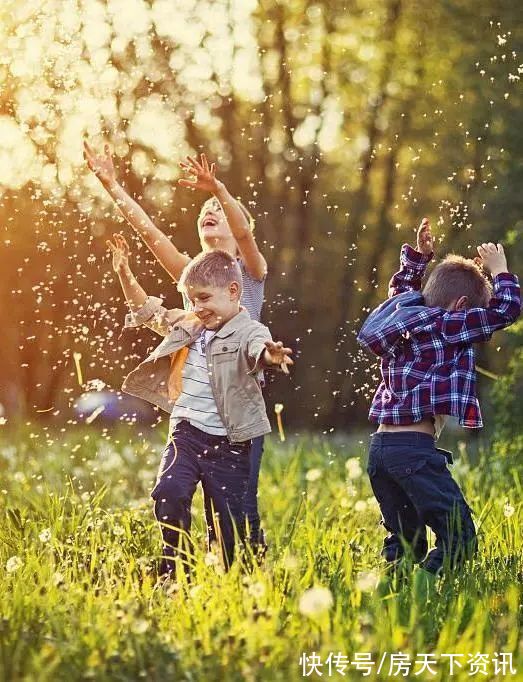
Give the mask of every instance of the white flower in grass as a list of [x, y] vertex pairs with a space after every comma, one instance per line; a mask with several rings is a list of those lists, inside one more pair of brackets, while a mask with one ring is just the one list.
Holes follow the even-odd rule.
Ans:
[[347, 475], [350, 480], [355, 480], [361, 477], [363, 472], [359, 458], [355, 457], [351, 457], [346, 461], [345, 466], [347, 471]]
[[131, 629], [133, 633], [138, 635], [143, 634], [149, 629], [149, 624], [145, 619], [139, 619], [132, 622]]
[[367, 508], [367, 502], [364, 500], [357, 500], [354, 506], [354, 510], [357, 512], [362, 512], [366, 510]]
[[214, 553], [213, 552], [209, 552], [205, 555], [204, 562], [206, 566], [215, 566], [219, 565], [220, 561], [218, 556]]
[[308, 470], [305, 477], [307, 481], [312, 482], [316, 481], [321, 478], [322, 474], [322, 473], [321, 469], [315, 468]]
[[310, 617], [316, 616], [326, 612], [331, 608], [334, 602], [331, 591], [327, 588], [320, 586], [316, 586], [305, 591], [300, 598], [299, 603], [299, 610], [301, 614]]
[[515, 512], [515, 508], [507, 501], [504, 506], [503, 510], [504, 512], [504, 516], [507, 518], [511, 517]]
[[356, 578], [355, 585], [358, 590], [363, 592], [371, 590], [375, 588], [378, 581], [378, 574], [373, 571], [363, 571], [358, 573]]
[[191, 587], [189, 591], [189, 596], [192, 598], [196, 598], [201, 591], [203, 586], [199, 585], [194, 585], [196, 586]]
[[51, 532], [49, 528], [42, 530], [39, 534], [39, 538], [42, 543], [48, 543], [51, 538]]
[[64, 578], [63, 574], [59, 572], [55, 572], [53, 576], [53, 584], [58, 587], [59, 586], [64, 583], [65, 578]]
[[248, 593], [255, 598], [260, 598], [264, 596], [265, 592], [265, 586], [262, 582], [257, 581], [248, 586]]
[[117, 524], [116, 524], [113, 529], [113, 531], [114, 535], [119, 537], [124, 535], [125, 534], [125, 530], [121, 525]]
[[23, 564], [22, 560], [17, 556], [12, 556], [7, 560], [6, 565], [6, 571], [9, 573], [13, 573], [17, 571]]

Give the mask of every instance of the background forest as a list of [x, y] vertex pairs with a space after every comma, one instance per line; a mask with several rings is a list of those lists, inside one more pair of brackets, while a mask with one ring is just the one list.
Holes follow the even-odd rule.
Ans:
[[[105, 239], [118, 229], [133, 237], [82, 158], [84, 136], [98, 149], [108, 141], [118, 162], [119, 178], [181, 249], [197, 254], [196, 216], [204, 197], [177, 186], [178, 164], [188, 153], [204, 151], [218, 164], [220, 177], [255, 215], [257, 239], [270, 265], [264, 317], [276, 336], [294, 347], [298, 359], [291, 380], [279, 378], [269, 386], [268, 403], [284, 403], [286, 423], [294, 428], [347, 430], [365, 422], [368, 398], [377, 378], [372, 362], [357, 349], [354, 337], [367, 311], [383, 297], [402, 242], [411, 239], [422, 215], [429, 216], [437, 236], [439, 256], [449, 251], [474, 254], [478, 241], [503, 240], [513, 269], [521, 273], [522, 187], [521, 3], [497, 1], [361, 0], [346, 1], [266, 0], [50, 0], [39, 2], [6, 0], [0, 8], [0, 162], [2, 378], [0, 396], [7, 420], [45, 418], [61, 423], [74, 417], [71, 406], [88, 384], [80, 385], [73, 354], [81, 354], [82, 382], [119, 389], [123, 377], [156, 341], [151, 331], [121, 333], [125, 306], [106, 251]], [[479, 364], [492, 375], [481, 379], [483, 393], [495, 386], [505, 400], [512, 393], [522, 359], [512, 361], [512, 377], [496, 383], [491, 376], [505, 375], [520, 340], [517, 334], [503, 332], [479, 353]], [[164, 295], [169, 306], [182, 305], [176, 287], [134, 237], [132, 264], [149, 293]]]

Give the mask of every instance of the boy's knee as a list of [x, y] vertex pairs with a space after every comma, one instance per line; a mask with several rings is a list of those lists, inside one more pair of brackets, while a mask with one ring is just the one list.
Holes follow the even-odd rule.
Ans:
[[190, 499], [181, 497], [175, 498], [160, 497], [155, 499], [154, 512], [157, 521], [161, 524], [166, 524], [177, 528], [184, 529], [188, 510], [190, 515]]

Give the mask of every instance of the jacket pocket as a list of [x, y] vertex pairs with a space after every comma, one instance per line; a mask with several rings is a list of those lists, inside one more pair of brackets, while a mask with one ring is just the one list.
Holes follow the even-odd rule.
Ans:
[[237, 341], [230, 341], [224, 340], [214, 344], [212, 351], [212, 360], [218, 364], [225, 362], [229, 362], [236, 361], [240, 347], [240, 343]]

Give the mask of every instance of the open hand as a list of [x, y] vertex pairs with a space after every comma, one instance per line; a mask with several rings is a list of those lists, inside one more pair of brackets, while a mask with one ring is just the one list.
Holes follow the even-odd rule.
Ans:
[[284, 347], [282, 342], [266, 341], [265, 344], [266, 348], [264, 354], [264, 359], [267, 365], [280, 365], [281, 370], [285, 373], [289, 374], [288, 366], [295, 364], [289, 356], [293, 353], [291, 348]]
[[434, 242], [429, 220], [427, 218], [423, 218], [417, 232], [417, 250], [426, 256], [432, 255], [433, 251]]
[[113, 241], [107, 239], [106, 243], [112, 254], [112, 264], [113, 270], [117, 273], [129, 267], [129, 262], [130, 248], [125, 238], [122, 234], [117, 233], [113, 235]]
[[116, 181], [116, 174], [108, 143], [104, 145], [104, 155], [97, 155], [87, 142], [84, 139], [84, 152], [83, 154], [89, 168], [97, 176], [104, 186], [107, 186]]
[[483, 265], [491, 272], [492, 278], [499, 274], [508, 271], [507, 261], [502, 244], [484, 243], [476, 248], [477, 250]]
[[191, 156], [187, 156], [188, 162], [180, 162], [181, 169], [195, 178], [191, 180], [183, 178], [177, 182], [182, 186], [192, 189], [198, 189], [213, 193], [217, 191], [219, 182], [215, 176], [215, 163], [208, 164], [206, 156], [203, 152], [200, 156], [200, 162]]

